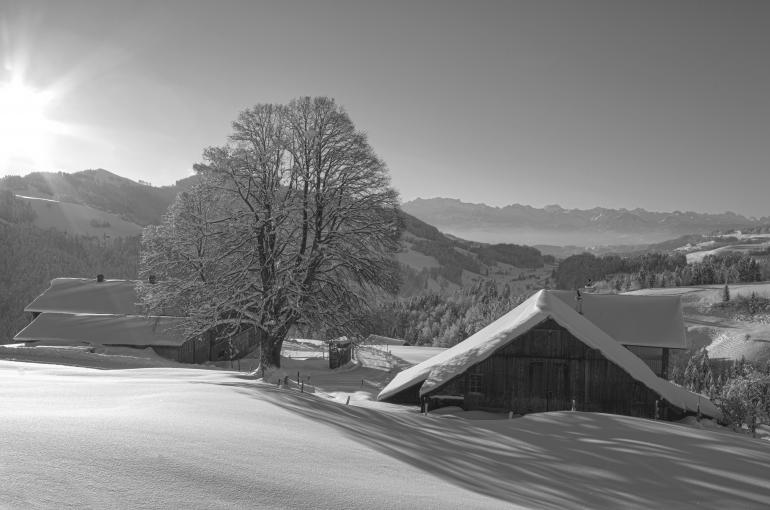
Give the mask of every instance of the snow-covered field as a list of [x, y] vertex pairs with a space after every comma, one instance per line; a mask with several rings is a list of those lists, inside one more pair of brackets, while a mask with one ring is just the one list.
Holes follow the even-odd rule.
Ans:
[[417, 346], [388, 346], [388, 349], [391, 354], [411, 364], [417, 364], [436, 355], [446, 350], [447, 349], [439, 347]]
[[350, 408], [312, 395], [277, 389], [237, 373], [196, 369], [166, 368], [110, 371], [1, 361], [0, 366], [0, 474], [0, 508], [417, 508], [504, 507], [503, 502], [474, 492], [377, 447], [378, 436], [369, 440], [351, 434], [349, 427], [363, 431], [381, 416], [371, 411], [352, 412]]
[[770, 504], [770, 488], [765, 475], [770, 467], [770, 443], [725, 431], [609, 415], [565, 412], [537, 414], [511, 420], [481, 413], [446, 412], [421, 416], [416, 409], [372, 401], [389, 374], [357, 365], [330, 372], [321, 360], [286, 360], [285, 373], [299, 372], [318, 390], [311, 394], [266, 383], [244, 373], [179, 366], [114, 371], [0, 360], [0, 508], [517, 508], [767, 508]]

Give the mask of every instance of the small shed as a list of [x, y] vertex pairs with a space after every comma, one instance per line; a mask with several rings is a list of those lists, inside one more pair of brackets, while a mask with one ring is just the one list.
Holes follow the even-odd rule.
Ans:
[[329, 365], [330, 369], [335, 369], [344, 365], [351, 361], [352, 357], [353, 346], [354, 346], [353, 342], [346, 337], [340, 337], [340, 338], [328, 341], [329, 359]]

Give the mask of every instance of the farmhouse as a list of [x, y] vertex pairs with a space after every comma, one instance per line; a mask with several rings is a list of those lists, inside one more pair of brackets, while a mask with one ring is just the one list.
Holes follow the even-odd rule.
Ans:
[[253, 349], [257, 342], [254, 329], [245, 329], [232, 337], [221, 339], [212, 331], [190, 337], [182, 331], [183, 318], [171, 316], [148, 316], [143, 314], [135, 289], [136, 282], [129, 280], [105, 280], [100, 277], [95, 280], [79, 278], [57, 278], [52, 281], [50, 287], [24, 309], [32, 316], [32, 322], [14, 337], [15, 341], [35, 345], [70, 346], [116, 346], [142, 349], [151, 348], [159, 355], [183, 363], [228, 360], [241, 357]]
[[[698, 412], [711, 417], [719, 416], [719, 411], [707, 398], [690, 392], [665, 380], [633, 352], [633, 348], [641, 347], [662, 353], [675, 344], [684, 347], [684, 332], [680, 307], [668, 297], [665, 302], [638, 296], [585, 296], [578, 302], [573, 293], [541, 290], [510, 312], [459, 344], [421, 363], [399, 373], [378, 395], [378, 399], [406, 402], [424, 402], [431, 407], [452, 404], [466, 408], [522, 413], [570, 409], [673, 419]], [[637, 310], [644, 321], [637, 320], [631, 310]], [[601, 305], [606, 312], [598, 313]]]

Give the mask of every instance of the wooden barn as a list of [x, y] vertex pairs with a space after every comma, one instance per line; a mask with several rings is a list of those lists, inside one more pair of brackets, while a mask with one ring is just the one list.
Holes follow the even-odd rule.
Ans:
[[[512, 311], [459, 344], [398, 374], [379, 394], [378, 399], [426, 404], [431, 408], [447, 405], [460, 405], [466, 409], [479, 409], [520, 414], [557, 410], [595, 411], [652, 418], [656, 417], [672, 419], [699, 412], [709, 417], [719, 417], [719, 411], [706, 397], [692, 393], [663, 379], [630, 349], [588, 318], [586, 302], [569, 301], [564, 293], [543, 290], [538, 292]], [[645, 332], [628, 332], [625, 340], [655, 342], [648, 334], [665, 334], [669, 340], [684, 332], [680, 307], [679, 314], [660, 319]], [[619, 300], [608, 308], [650, 308], [655, 311], [661, 305], [653, 299], [618, 295], [601, 297]], [[602, 317], [605, 327], [619, 331], [628, 316], [620, 313], [614, 317]], [[655, 315], [649, 309], [639, 314], [649, 319]], [[626, 327], [644, 327], [632, 320]], [[661, 307], [671, 311], [670, 302]]]
[[71, 278], [57, 278], [52, 281], [50, 287], [24, 309], [32, 316], [32, 322], [14, 337], [15, 341], [33, 345], [130, 347], [140, 349], [152, 348], [160, 356], [183, 363], [197, 363], [235, 359], [243, 356], [255, 348], [257, 340], [254, 328], [245, 328], [237, 334], [222, 339], [213, 330], [191, 338], [182, 332], [183, 318], [170, 316], [146, 316], [141, 313], [135, 289], [136, 282], [129, 280], [114, 280]]

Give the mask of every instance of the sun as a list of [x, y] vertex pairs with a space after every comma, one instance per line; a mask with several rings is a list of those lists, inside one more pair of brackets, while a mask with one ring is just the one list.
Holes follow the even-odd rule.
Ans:
[[0, 83], [0, 165], [5, 166], [11, 164], [17, 164], [29, 166], [37, 166], [47, 160], [48, 147], [55, 129], [55, 123], [46, 117], [46, 111], [51, 99], [51, 94], [44, 90], [38, 90], [17, 79], [6, 83]]

